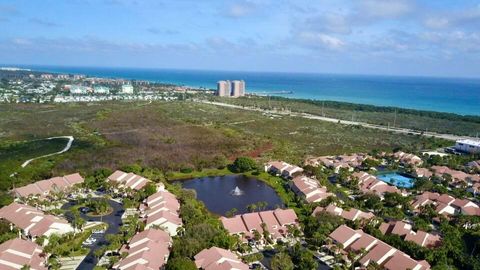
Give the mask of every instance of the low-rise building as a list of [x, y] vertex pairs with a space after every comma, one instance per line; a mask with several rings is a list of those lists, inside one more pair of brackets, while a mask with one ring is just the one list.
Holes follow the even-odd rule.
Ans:
[[114, 264], [113, 269], [124, 270], [135, 270], [133, 269], [152, 270], [163, 269], [169, 257], [172, 240], [169, 234], [162, 230], [156, 229], [147, 229], [132, 237], [132, 238], [126, 247], [122, 247], [121, 252], [127, 253], [126, 257], [121, 259], [120, 261]]
[[392, 221], [388, 223], [382, 223], [379, 228], [383, 235], [392, 234], [397, 235], [401, 237], [406, 241], [411, 241], [423, 247], [437, 247], [441, 242], [441, 237], [437, 234], [432, 234], [419, 230], [416, 232], [412, 230], [412, 225], [406, 223], [402, 221]]
[[475, 215], [480, 216], [480, 209], [479, 205], [469, 200], [465, 199], [457, 199], [447, 194], [442, 194], [431, 192], [425, 192], [415, 197], [411, 204], [414, 210], [414, 211], [418, 211], [421, 207], [428, 205], [434, 206], [435, 210], [438, 214], [445, 215], [453, 215], [461, 213], [467, 215]]
[[403, 252], [395, 248], [372, 236], [365, 233], [361, 230], [354, 230], [345, 225], [341, 225], [329, 235], [336, 246], [342, 246], [340, 252], [346, 257], [349, 251], [355, 252], [359, 258], [360, 256], [359, 262], [363, 268], [373, 263], [375, 263], [384, 269], [393, 270], [427, 270], [431, 268], [427, 261], [418, 261], [413, 259]]
[[288, 236], [288, 226], [299, 226], [298, 218], [293, 209], [277, 209], [273, 210], [259, 212], [249, 213], [235, 216], [230, 218], [222, 217], [220, 219], [223, 225], [228, 232], [233, 235], [237, 235], [241, 236], [243, 241], [247, 241], [254, 238], [254, 231], [256, 231], [263, 235], [264, 227], [268, 232], [273, 240], [285, 240]]
[[326, 207], [319, 207], [319, 206], [314, 209], [313, 214], [315, 217], [318, 213], [323, 212], [325, 212], [331, 214], [331, 215], [340, 216], [345, 219], [352, 221], [361, 220], [370, 220], [374, 218], [376, 216], [372, 213], [370, 212], [366, 212], [353, 208], [348, 209], [350, 210], [345, 210], [339, 207], [332, 203]]
[[198, 269], [207, 270], [248, 270], [249, 266], [242, 262], [240, 258], [231, 251], [216, 247], [211, 247], [211, 248], [203, 250], [194, 256], [195, 262]]
[[41, 236], [45, 236], [49, 237], [51, 235], [56, 234], [60, 235], [74, 231], [73, 227], [65, 220], [51, 215], [44, 214], [44, 212], [30, 206], [14, 202], [11, 204], [0, 209], [0, 218], [4, 219], [15, 225], [16, 227], [20, 228], [24, 235], [34, 238]]
[[365, 193], [371, 193], [375, 194], [381, 198], [383, 198], [384, 193], [395, 193], [404, 194], [396, 187], [390, 185], [376, 178], [376, 177], [365, 172], [356, 172], [351, 175], [358, 179], [358, 184], [361, 191]]
[[271, 173], [281, 176], [285, 178], [291, 178], [298, 174], [300, 174], [303, 172], [303, 168], [281, 161], [270, 161], [272, 162], [268, 162], [265, 166], [265, 171]]
[[80, 184], [84, 182], [84, 178], [78, 173], [73, 173], [75, 174], [66, 175], [62, 177], [54, 177], [49, 179], [38, 181], [29, 185], [14, 189], [15, 195], [19, 197], [38, 196], [42, 197], [47, 196], [50, 192], [54, 192], [65, 191], [75, 185]]
[[422, 164], [423, 162], [421, 158], [413, 154], [407, 153], [400, 151], [393, 153], [393, 157], [401, 163], [401, 164], [406, 165], [418, 166]]
[[123, 85], [122, 85], [121, 89], [121, 93], [124, 94], [133, 94], [134, 90], [133, 86], [129, 84], [125, 84]]
[[111, 175], [106, 179], [108, 180], [118, 184], [119, 186], [120, 187], [129, 188], [133, 190], [139, 190], [143, 188], [150, 180], [147, 179], [141, 176], [137, 175], [133, 173], [126, 173], [122, 171], [118, 170]]
[[360, 153], [359, 154], [332, 156], [310, 157], [305, 160], [305, 165], [310, 165], [316, 167], [322, 165], [334, 169], [335, 173], [338, 173], [341, 168], [344, 168], [352, 171], [363, 163], [364, 160], [368, 158], [368, 155]]
[[181, 218], [179, 216], [180, 205], [176, 197], [165, 189], [161, 189], [156, 193], [150, 196], [145, 200], [144, 205], [141, 210], [141, 217], [145, 218], [146, 228], [150, 228], [154, 226], [158, 226], [162, 228], [168, 232], [172, 236], [177, 235], [177, 229], [183, 225]]
[[299, 196], [309, 203], [319, 202], [329, 197], [335, 195], [329, 192], [328, 192], [326, 187], [320, 186], [317, 180], [313, 179], [307, 177], [302, 175], [303, 176], [298, 176], [293, 178], [291, 182], [291, 187], [294, 192]]
[[458, 151], [470, 154], [476, 154], [480, 153], [480, 140], [464, 139], [460, 140], [457, 140], [455, 144], [455, 149]]
[[42, 248], [33, 242], [16, 238], [18, 239], [12, 239], [0, 244], [0, 269], [6, 270], [13, 269], [21, 269], [25, 266], [29, 266], [29, 270], [47, 270], [46, 263], [46, 257], [43, 252]]

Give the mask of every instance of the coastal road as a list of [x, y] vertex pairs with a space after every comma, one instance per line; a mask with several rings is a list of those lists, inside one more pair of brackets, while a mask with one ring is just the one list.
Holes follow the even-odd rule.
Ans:
[[300, 117], [304, 118], [346, 125], [355, 125], [363, 127], [393, 132], [401, 134], [420, 135], [444, 139], [454, 141], [461, 139], [470, 139], [474, 140], [477, 138], [466, 136], [460, 136], [452, 134], [446, 134], [431, 132], [425, 132], [403, 128], [394, 127], [390, 127], [362, 122], [345, 120], [335, 118], [325, 117], [315, 115], [306, 113], [286, 112], [280, 111], [263, 109], [248, 107], [242, 107], [242, 106], [225, 103], [217, 102], [213, 102], [202, 100], [193, 100], [197, 102], [219, 106], [252, 111], [290, 116]]

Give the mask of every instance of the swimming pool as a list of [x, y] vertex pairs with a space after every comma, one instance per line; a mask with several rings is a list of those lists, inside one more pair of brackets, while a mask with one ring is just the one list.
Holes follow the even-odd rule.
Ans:
[[414, 178], [408, 177], [404, 175], [397, 173], [387, 173], [385, 174], [379, 174], [378, 173], [377, 178], [384, 182], [395, 185], [395, 186], [403, 188], [412, 188], [414, 184]]

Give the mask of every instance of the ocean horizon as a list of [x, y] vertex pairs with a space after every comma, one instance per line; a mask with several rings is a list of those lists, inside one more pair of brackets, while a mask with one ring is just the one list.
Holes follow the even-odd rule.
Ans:
[[[431, 111], [455, 113], [462, 115], [480, 115], [480, 79], [472, 78], [450, 78], [374, 75], [356, 75], [301, 73], [229, 71], [211, 71], [167, 69], [127, 68], [87, 67], [45, 66], [15, 65], [22, 68], [27, 68], [37, 71], [74, 74], [82, 74], [90, 76], [142, 80], [209, 89], [215, 89], [217, 80], [245, 80], [247, 93], [261, 94], [291, 98], [336, 101], [353, 103]], [[292, 91], [292, 94], [278, 94], [279, 91]]]

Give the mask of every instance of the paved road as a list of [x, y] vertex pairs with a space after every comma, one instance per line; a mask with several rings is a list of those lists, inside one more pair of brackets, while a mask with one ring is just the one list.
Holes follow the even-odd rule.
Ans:
[[371, 124], [363, 122], [343, 120], [339, 119], [319, 116], [305, 113], [287, 112], [273, 110], [269, 110], [250, 107], [244, 107], [237, 105], [230, 104], [218, 102], [213, 102], [202, 100], [194, 100], [197, 102], [219, 106], [232, 108], [252, 111], [256, 111], [268, 113], [284, 115], [301, 117], [309, 119], [317, 120], [334, 123], [338, 123], [346, 125], [356, 125], [361, 126], [366, 128], [370, 128], [382, 130], [389, 131], [402, 134], [409, 134], [420, 135], [445, 139], [455, 141], [461, 139], [475, 139], [477, 138], [466, 136], [460, 136], [452, 134], [446, 134], [431, 132], [414, 131], [414, 130], [403, 128], [399, 128], [387, 127], [380, 125]]
[[[100, 248], [107, 243], [105, 236], [108, 234], [117, 234], [121, 225], [122, 221], [121, 219], [123, 208], [122, 204], [112, 200], [108, 200], [109, 203], [113, 210], [111, 214], [106, 216], [100, 217], [89, 217], [82, 213], [81, 212], [81, 217], [87, 221], [101, 221], [108, 224], [108, 228], [105, 233], [97, 237], [97, 241], [90, 247], [90, 251], [88, 254], [80, 264], [77, 270], [93, 270], [97, 263], [97, 260], [94, 255], [94, 251]], [[62, 206], [62, 209], [68, 209], [76, 204], [76, 202], [70, 202]]]

